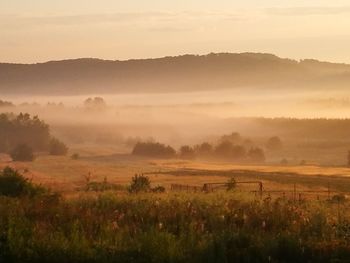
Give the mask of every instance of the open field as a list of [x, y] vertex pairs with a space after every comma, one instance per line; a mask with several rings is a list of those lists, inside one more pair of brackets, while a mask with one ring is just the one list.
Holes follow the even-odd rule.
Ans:
[[264, 185], [264, 191], [292, 191], [295, 183], [298, 191], [323, 191], [328, 190], [346, 192], [350, 191], [350, 168], [342, 167], [300, 166], [254, 165], [240, 165], [227, 163], [196, 161], [189, 161], [177, 159], [171, 160], [157, 160], [138, 157], [123, 153], [117, 154], [113, 153], [113, 149], [95, 149], [85, 148], [80, 150], [81, 158], [74, 160], [67, 156], [55, 156], [39, 155], [34, 162], [10, 162], [3, 157], [0, 167], [10, 166], [20, 171], [25, 171], [25, 175], [34, 182], [42, 184], [62, 193], [71, 193], [83, 188], [86, 183], [86, 177], [90, 176], [90, 180], [100, 182], [104, 180], [119, 185], [128, 185], [135, 174], [147, 174], [150, 178], [153, 185], [161, 185], [169, 189], [171, 184], [179, 184], [201, 186], [206, 183], [224, 183], [232, 176], [238, 181], [260, 180]]

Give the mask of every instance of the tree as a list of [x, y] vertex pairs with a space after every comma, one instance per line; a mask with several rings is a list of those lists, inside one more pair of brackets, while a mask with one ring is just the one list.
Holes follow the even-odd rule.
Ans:
[[194, 148], [194, 150], [197, 156], [204, 157], [208, 157], [212, 155], [213, 151], [213, 146], [210, 144], [206, 142], [203, 143], [199, 145], [196, 145]]
[[11, 155], [11, 158], [15, 161], [21, 161], [25, 162], [28, 161], [32, 161], [34, 160], [34, 156], [33, 151], [31, 147], [25, 144], [21, 144], [14, 148], [10, 155]]
[[98, 111], [105, 110], [107, 107], [107, 105], [104, 99], [100, 97], [96, 97], [94, 98], [89, 98], [84, 101], [84, 106], [87, 110]]
[[66, 155], [68, 151], [68, 147], [62, 142], [55, 138], [51, 138], [49, 147], [49, 151], [50, 155], [57, 155], [55, 156], [62, 155]]
[[180, 157], [184, 159], [194, 159], [196, 154], [195, 153], [194, 149], [192, 147], [185, 145], [180, 148]]
[[236, 132], [234, 132], [228, 135], [223, 135], [220, 139], [219, 141], [221, 142], [228, 141], [234, 144], [239, 143], [241, 142], [242, 138], [240, 134]]
[[283, 147], [283, 146], [282, 142], [280, 138], [276, 136], [269, 138], [266, 144], [267, 149], [273, 151], [278, 151], [282, 149]]
[[259, 148], [251, 148], [248, 153], [248, 159], [252, 162], [256, 163], [260, 163], [265, 162], [265, 155], [263, 150]]
[[239, 145], [234, 145], [232, 148], [232, 158], [238, 160], [238, 159], [242, 159], [246, 157], [246, 151], [244, 147]]
[[222, 141], [215, 149], [215, 154], [218, 156], [223, 158], [237, 160], [245, 158], [246, 154], [246, 151], [244, 147], [239, 145], [234, 145], [229, 141]]
[[231, 157], [232, 150], [233, 148], [233, 144], [229, 141], [224, 141], [217, 145], [215, 149], [215, 154], [219, 157], [227, 158]]
[[28, 114], [19, 113], [19, 115], [9, 114], [0, 114], [0, 152], [9, 153], [13, 149], [20, 144], [25, 144], [29, 146], [36, 151], [44, 151], [48, 149], [49, 142], [50, 138], [49, 126], [42, 121], [36, 116], [32, 117]]

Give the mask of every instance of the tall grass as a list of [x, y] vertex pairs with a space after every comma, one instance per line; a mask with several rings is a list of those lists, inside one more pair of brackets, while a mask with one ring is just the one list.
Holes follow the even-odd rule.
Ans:
[[0, 262], [333, 262], [340, 262], [350, 258], [350, 221], [345, 213], [338, 213], [339, 209], [344, 212], [349, 208], [348, 204], [334, 204], [327, 202], [294, 203], [287, 200], [258, 200], [232, 193], [194, 194], [140, 194], [136, 195], [108, 193], [104, 193], [97, 196], [87, 196], [69, 200], [45, 197], [29, 198], [0, 198]]

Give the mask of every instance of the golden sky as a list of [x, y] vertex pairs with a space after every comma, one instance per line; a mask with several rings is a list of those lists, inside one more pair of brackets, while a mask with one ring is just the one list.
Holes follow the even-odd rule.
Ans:
[[107, 59], [124, 59], [158, 57], [185, 54], [204, 54], [212, 52], [266, 52], [297, 59], [304, 58], [315, 58], [321, 60], [350, 63], [350, 1], [340, 0], [263, 0], [217, 0], [213, 1], [203, 0], [123, 0], [13, 0], [0, 0], [0, 61], [28, 63], [71, 58], [92, 57]]

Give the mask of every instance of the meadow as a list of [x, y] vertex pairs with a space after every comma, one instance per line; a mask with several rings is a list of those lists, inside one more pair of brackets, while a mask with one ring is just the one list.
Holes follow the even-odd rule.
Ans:
[[61, 197], [49, 195], [30, 199], [26, 198], [16, 199], [0, 197], [0, 249], [0, 258], [2, 262], [220, 262], [347, 262], [350, 255], [350, 226], [349, 215], [339, 211], [348, 211], [349, 203], [334, 203], [327, 201], [313, 201], [297, 203], [287, 199], [257, 199], [237, 193], [219, 192], [211, 194], [176, 193], [154, 194], [148, 193], [133, 195], [107, 192], [93, 196], [89, 195], [67, 200]]
[[[347, 262], [350, 257], [350, 204], [346, 195], [350, 185], [350, 169], [345, 167], [329, 167], [301, 165], [241, 165], [223, 162], [193, 160], [144, 158], [123, 153], [116, 154], [117, 148], [87, 148], [71, 149], [79, 154], [79, 158], [41, 154], [32, 162], [13, 162], [3, 156], [0, 163], [0, 168], [10, 166], [26, 177], [30, 183], [44, 187], [48, 191], [34, 196], [0, 197], [0, 262], [285, 262]], [[263, 196], [258, 195], [256, 185], [248, 186], [236, 185], [232, 190], [220, 189], [212, 192], [172, 191], [171, 184], [179, 184], [200, 187], [208, 183], [227, 183], [232, 177], [237, 181], [258, 181], [264, 183]], [[144, 174], [149, 177], [152, 187], [163, 186], [165, 193], [142, 192], [129, 194], [128, 189], [134, 174]], [[320, 193], [307, 194], [306, 191], [319, 191]], [[300, 196], [292, 195], [293, 187]], [[331, 193], [325, 193], [331, 187]]]

